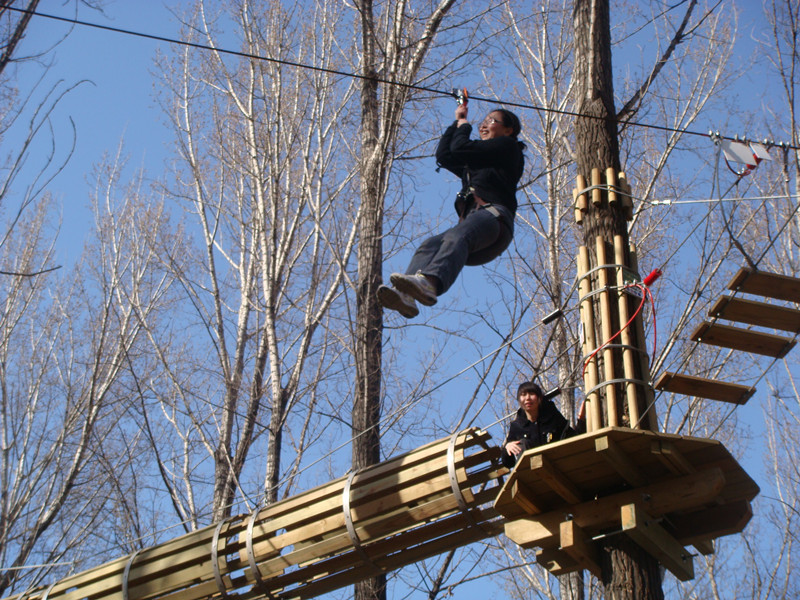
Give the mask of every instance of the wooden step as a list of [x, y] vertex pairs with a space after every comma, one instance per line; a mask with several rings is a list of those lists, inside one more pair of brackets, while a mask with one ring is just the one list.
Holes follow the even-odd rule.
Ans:
[[783, 300], [800, 303], [800, 279], [788, 276], [745, 268], [741, 268], [728, 285], [728, 289]]
[[691, 336], [691, 340], [707, 344], [735, 349], [777, 358], [783, 358], [794, 346], [796, 341], [791, 338], [715, 323], [704, 322], [698, 326]]
[[758, 301], [748, 300], [727, 295], [718, 299], [716, 303], [709, 312], [709, 316], [758, 326], [773, 328], [794, 333], [800, 333], [800, 310], [782, 306], [778, 306]]
[[692, 396], [743, 405], [754, 393], [756, 388], [688, 375], [669, 372], [663, 372], [654, 385], [655, 389], [688, 396]]

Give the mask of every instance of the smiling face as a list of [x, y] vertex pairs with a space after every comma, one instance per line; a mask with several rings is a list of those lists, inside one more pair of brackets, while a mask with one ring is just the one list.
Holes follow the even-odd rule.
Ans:
[[519, 394], [518, 399], [521, 407], [527, 414], [530, 420], [535, 420], [538, 415], [539, 409], [542, 399], [542, 397], [534, 390], [522, 390]]
[[504, 125], [502, 112], [497, 111], [492, 111], [482, 122], [479, 127], [479, 135], [482, 140], [492, 139], [497, 137], [510, 136], [513, 134], [513, 129]]

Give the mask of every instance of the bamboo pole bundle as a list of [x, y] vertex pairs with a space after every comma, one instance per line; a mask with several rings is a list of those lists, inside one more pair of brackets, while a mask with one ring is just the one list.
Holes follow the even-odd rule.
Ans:
[[[583, 342], [582, 346], [584, 361], [591, 354], [596, 346], [596, 338], [594, 330], [594, 319], [592, 307], [592, 278], [589, 272], [590, 268], [589, 249], [581, 245], [578, 256], [578, 268], [581, 322], [583, 329]], [[586, 390], [595, 390], [586, 396], [586, 417], [587, 431], [594, 431], [602, 427], [600, 395], [595, 388], [599, 379], [599, 372], [596, 355], [584, 367], [584, 385]]]
[[[657, 416], [655, 406], [655, 396], [652, 386], [648, 384], [644, 386], [645, 402], [645, 407], [648, 426], [646, 428], [654, 431], [658, 431], [658, 427]], [[648, 354], [644, 351], [639, 353], [640, 372], [646, 374], [649, 383], [650, 366]], [[634, 321], [635, 327], [635, 334], [642, 345], [642, 349], [644, 350], [645, 337], [644, 332], [643, 321], [640, 317]], [[629, 244], [629, 251], [631, 268], [638, 273], [638, 255], [634, 244]]]
[[244, 515], [238, 515], [211, 526], [77, 574], [13, 598], [17, 600], [202, 600], [215, 597], [223, 600], [269, 598], [283, 599], [308, 598], [499, 533], [503, 526], [491, 504], [498, 489], [486, 486], [507, 471], [498, 465], [499, 448], [488, 445], [489, 434], [473, 428], [426, 445], [404, 455], [351, 474], [314, 489]]
[[[633, 335], [631, 327], [624, 327], [621, 332], [622, 350], [624, 377], [626, 381], [625, 388], [625, 394], [628, 404], [629, 427], [640, 428], [640, 413], [638, 400], [640, 396], [635, 381], [637, 377], [636, 362], [637, 358], [635, 355], [640, 349], [634, 345], [635, 336]], [[618, 289], [617, 299], [621, 324], [628, 323], [631, 317], [631, 313], [628, 301], [628, 293], [625, 289], [626, 282], [623, 267], [618, 267], [616, 281]], [[622, 236], [616, 235], [614, 239], [615, 262], [619, 265], [626, 264], [624, 241]], [[636, 318], [641, 321], [641, 314]]]
[[[609, 264], [612, 244], [606, 244], [604, 236], [598, 235], [592, 239], [595, 255], [588, 247], [580, 246], [578, 257], [578, 271], [584, 366], [584, 387], [586, 394], [586, 426], [589, 433], [605, 426], [624, 426], [657, 429], [657, 420], [651, 407], [647, 415], [647, 423], [641, 424], [643, 412], [653, 402], [653, 392], [650, 384], [641, 314], [629, 324], [631, 312], [628, 302], [628, 293], [624, 289], [629, 277], [636, 278], [635, 250], [627, 254], [622, 236], [615, 236], [613, 244], [613, 263]], [[617, 172], [609, 167], [604, 170], [592, 169], [590, 187], [582, 175], [577, 175], [574, 193], [576, 222], [582, 224], [591, 206], [600, 207], [610, 206], [621, 208], [626, 219], [631, 221], [633, 214], [631, 189], [624, 172]], [[602, 356], [602, 370], [598, 364]], [[592, 201], [586, 199], [590, 192]]]
[[[597, 235], [596, 242], [596, 253], [598, 268], [599, 307], [601, 320], [601, 327], [604, 343], [610, 342], [614, 334], [611, 310], [611, 301], [608, 289], [609, 279], [606, 250], [606, 244], [603, 237]], [[605, 426], [620, 426], [618, 409], [616, 387], [613, 382], [605, 386], [607, 412]], [[603, 363], [604, 381], [609, 382], [616, 380], [614, 347], [609, 344], [603, 350]]]

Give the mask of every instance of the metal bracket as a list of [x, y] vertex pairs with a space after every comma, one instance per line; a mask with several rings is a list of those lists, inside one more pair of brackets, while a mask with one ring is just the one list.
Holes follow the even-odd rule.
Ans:
[[473, 526], [483, 530], [482, 526], [478, 523], [468, 506], [459, 485], [455, 467], [455, 446], [460, 432], [454, 432], [451, 437], [448, 445], [447, 456], [447, 467], [451, 488], [459, 508], [466, 518]]
[[351, 542], [358, 553], [366, 564], [381, 572], [386, 571], [371, 559], [362, 545], [354, 526], [351, 514], [350, 499], [350, 494], [351, 484], [358, 471], [352, 471], [348, 477], [343, 489], [342, 500], [342, 504], [346, 528]]
[[[122, 577], [122, 587], [121, 592], [122, 596], [122, 600], [129, 600], [129, 579], [130, 571], [136, 558], [141, 551], [140, 549], [131, 554], [125, 565]], [[41, 599], [46, 600], [47, 594]]]
[[604, 381], [593, 387], [585, 392], [585, 397], [588, 397], [595, 392], [602, 388], [613, 384], [622, 383], [631, 383], [635, 384], [640, 385], [644, 388], [650, 387], [649, 383], [643, 380], [632, 378], [618, 378]]
[[249, 565], [253, 574], [255, 581], [255, 586], [262, 587], [265, 583], [261, 576], [260, 571], [255, 560], [253, 546], [253, 529], [257, 514], [261, 509], [257, 506], [252, 512], [249, 518], [246, 533], [246, 551]]
[[217, 524], [214, 532], [211, 544], [211, 558], [215, 581], [220, 595], [223, 600], [226, 600], [228, 597], [220, 571], [218, 560], [218, 546], [219, 538], [222, 527], [227, 523], [224, 519]]

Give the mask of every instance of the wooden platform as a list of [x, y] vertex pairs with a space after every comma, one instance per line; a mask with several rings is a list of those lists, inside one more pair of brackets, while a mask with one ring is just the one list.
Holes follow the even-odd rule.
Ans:
[[423, 446], [411, 452], [247, 514], [237, 516], [162, 544], [25, 593], [25, 600], [192, 600], [291, 599], [310, 598], [502, 532], [502, 521], [491, 505], [499, 488], [492, 482], [508, 471], [497, 463], [499, 448], [488, 445], [489, 435], [477, 429], [470, 429]]
[[[606, 536], [626, 533], [642, 544], [651, 544], [650, 552], [681, 579], [691, 578], [691, 552], [676, 550], [690, 544], [706, 551], [709, 541], [721, 536], [740, 532], [752, 516], [750, 504], [760, 489], [721, 443], [711, 440], [622, 428], [607, 428], [525, 452], [507, 479], [495, 502], [495, 509], [508, 519], [504, 529], [508, 537], [525, 548], [541, 548], [536, 559], [557, 575], [585, 568], [599, 575], [598, 543]], [[656, 554], [664, 551], [665, 539], [676, 542], [668, 557]]]

